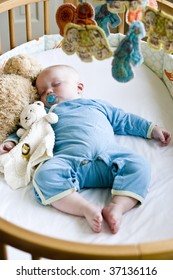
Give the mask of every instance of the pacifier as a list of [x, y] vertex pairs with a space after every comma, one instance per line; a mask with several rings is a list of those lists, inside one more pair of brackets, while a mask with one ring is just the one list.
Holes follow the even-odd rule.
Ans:
[[56, 95], [52, 92], [47, 96], [46, 101], [49, 105], [53, 105], [56, 101], [57, 98]]

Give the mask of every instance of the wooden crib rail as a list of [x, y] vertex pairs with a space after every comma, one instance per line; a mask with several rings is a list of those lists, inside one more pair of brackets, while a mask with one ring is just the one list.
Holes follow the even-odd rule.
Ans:
[[13, 247], [26, 252], [30, 253], [33, 260], [39, 259], [42, 257], [44, 258], [60, 260], [79, 260], [77, 259], [84, 260], [133, 260], [137, 259], [150, 260], [173, 260], [173, 240], [160, 241], [160, 242], [145, 243], [133, 245], [103, 245], [89, 244], [74, 242], [66, 241], [45, 236], [26, 230], [7, 221], [1, 218], [0, 219], [0, 259], [2, 260], [7, 259], [6, 246], [7, 244]]
[[5, 248], [6, 244], [18, 249], [29, 253], [32, 255], [32, 259], [38, 259], [42, 257], [50, 259], [65, 260], [75, 260], [79, 259], [83, 260], [98, 259], [140, 259], [140, 252], [138, 246], [134, 245], [122, 246], [106, 246], [73, 242], [66, 241], [45, 236], [26, 230], [7, 221], [1, 218], [0, 219], [0, 259], [7, 259], [7, 254]]
[[[26, 40], [27, 42], [33, 39], [32, 37], [32, 33], [31, 14], [31, 4], [34, 3], [43, 2], [44, 20], [44, 34], [49, 34], [50, 32], [50, 28], [49, 9], [49, 0], [0, 0], [0, 13], [2, 13], [8, 11], [9, 29], [10, 49], [16, 47], [15, 29], [14, 20], [14, 9], [20, 6], [25, 6], [25, 12], [26, 32]], [[1, 39], [0, 37], [0, 54], [2, 54]]]

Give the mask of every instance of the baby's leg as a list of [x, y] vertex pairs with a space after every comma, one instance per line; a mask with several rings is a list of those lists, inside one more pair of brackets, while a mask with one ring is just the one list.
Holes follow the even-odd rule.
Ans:
[[102, 219], [101, 209], [100, 209], [96, 206], [88, 203], [79, 193], [75, 192], [73, 192], [73, 193], [67, 196], [52, 203], [52, 206], [57, 209], [63, 212], [74, 215], [78, 216], [85, 217], [92, 230], [97, 233], [101, 231], [102, 227]]
[[[150, 167], [147, 161], [138, 155], [131, 153], [121, 153], [113, 165], [112, 171], [114, 175], [114, 179], [112, 191], [113, 197], [111, 202], [104, 208], [102, 212], [103, 216], [107, 222], [112, 232], [113, 233], [117, 233], [119, 229], [122, 217], [122, 215], [134, 207], [138, 202], [138, 201], [142, 203], [147, 193], [147, 188], [149, 184], [150, 178]], [[128, 196], [127, 197], [128, 193], [132, 193], [135, 198]]]
[[138, 201], [135, 199], [130, 197], [124, 196], [113, 196], [112, 200], [107, 206], [103, 208], [102, 212], [103, 216], [107, 222], [112, 232], [113, 233], [117, 233], [119, 229], [122, 217], [122, 215], [131, 209], [136, 205]]
[[[70, 160], [64, 159], [58, 156], [54, 156], [53, 158], [46, 162], [38, 169], [33, 181], [36, 191], [36, 198], [44, 204], [49, 204], [49, 200], [54, 196], [65, 191], [70, 191], [69, 187], [71, 186], [72, 193], [51, 203], [53, 207], [65, 213], [66, 213], [78, 216], [85, 217], [91, 228], [96, 232], [100, 232], [102, 227], [102, 220], [103, 218], [101, 213], [101, 209], [94, 205], [89, 204], [78, 192], [72, 191], [79, 185], [77, 176], [75, 172], [71, 167]], [[75, 161], [73, 165], [75, 166]]]

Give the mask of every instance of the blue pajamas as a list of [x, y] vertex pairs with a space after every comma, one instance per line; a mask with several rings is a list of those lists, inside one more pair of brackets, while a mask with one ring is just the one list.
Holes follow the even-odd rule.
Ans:
[[105, 187], [110, 187], [113, 195], [122, 195], [132, 197], [142, 202], [146, 195], [150, 177], [150, 168], [148, 163], [145, 159], [134, 153], [118, 145], [114, 134], [127, 135], [133, 135], [147, 138], [152, 124], [142, 118], [124, 112], [120, 109], [116, 108], [105, 102], [98, 100], [77, 99], [58, 104], [53, 110], [59, 117], [58, 123], [53, 126], [55, 134], [55, 138], [54, 157], [40, 165], [35, 173], [33, 181], [36, 198], [44, 205], [49, 204], [75, 191], [79, 191], [84, 188]]

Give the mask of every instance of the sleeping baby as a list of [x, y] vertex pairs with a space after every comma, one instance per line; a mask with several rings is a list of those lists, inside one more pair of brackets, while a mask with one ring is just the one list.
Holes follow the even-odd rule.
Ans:
[[[106, 102], [100, 100], [84, 99], [81, 95], [84, 87], [76, 70], [70, 66], [64, 65], [54, 65], [43, 70], [38, 76], [36, 82], [36, 86], [40, 95], [40, 99], [48, 110], [57, 114], [59, 119], [58, 123], [52, 125], [55, 135], [55, 144], [53, 152], [53, 157], [41, 164], [35, 173], [33, 179], [34, 192], [37, 200], [44, 205], [50, 205], [62, 212], [78, 216], [85, 217], [89, 225], [94, 232], [101, 232], [103, 219], [106, 221], [112, 233], [117, 233], [120, 227], [122, 215], [139, 203], [142, 203], [146, 196], [148, 187], [150, 182], [150, 165], [146, 160], [136, 153], [118, 145], [114, 135], [131, 135], [148, 139], [152, 138], [164, 145], [168, 145], [171, 139], [170, 133], [166, 130], [140, 117], [117, 108]], [[80, 191], [85, 188], [110, 188], [112, 199], [103, 209], [96, 205], [92, 205], [80, 195]], [[11, 135], [0, 147], [0, 154], [9, 152], [16, 144], [16, 138]]]

